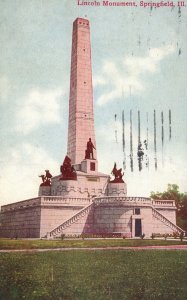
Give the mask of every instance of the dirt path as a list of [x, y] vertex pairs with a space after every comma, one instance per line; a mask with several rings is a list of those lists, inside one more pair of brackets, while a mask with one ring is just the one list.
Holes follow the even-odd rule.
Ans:
[[2, 249], [1, 248], [0, 253], [11, 253], [22, 252], [29, 253], [40, 252], [59, 251], [98, 251], [116, 250], [131, 250], [135, 251], [144, 250], [187, 250], [187, 245], [170, 245], [166, 246], [149, 246], [129, 247], [101, 247], [83, 248], [79, 247], [75, 248], [57, 248], [37, 249]]

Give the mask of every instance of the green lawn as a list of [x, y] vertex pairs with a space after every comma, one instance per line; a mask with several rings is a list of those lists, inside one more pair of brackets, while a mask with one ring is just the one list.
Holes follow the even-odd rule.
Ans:
[[126, 247], [130, 246], [134, 246], [161, 245], [166, 245], [187, 244], [187, 240], [186, 240], [182, 242], [178, 239], [179, 240], [158, 240], [154, 239], [154, 240], [129, 239], [98, 239], [92, 240], [88, 239], [82, 240], [83, 239], [67, 240], [31, 240], [22, 240], [0, 239], [0, 249], [28, 249], [49, 248], [53, 248], [76, 247], [105, 247], [109, 246], [114, 247], [121, 246]]
[[153, 250], [141, 251], [103, 251], [91, 252], [81, 251], [30, 253], [0, 253], [0, 300], [19, 299], [17, 300], [26, 299], [30, 300], [35, 299], [52, 299], [56, 300], [61, 299], [99, 300], [118, 299], [116, 300], [127, 299], [149, 299], [167, 299], [171, 300], [176, 299], [186, 299], [187, 293], [187, 251], [157, 251]]

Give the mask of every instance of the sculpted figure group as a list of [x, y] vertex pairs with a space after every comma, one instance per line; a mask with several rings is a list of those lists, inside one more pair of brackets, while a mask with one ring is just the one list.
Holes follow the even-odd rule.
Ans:
[[124, 183], [123, 179], [122, 178], [124, 175], [124, 173], [122, 173], [122, 168], [118, 169], [117, 168], [116, 163], [114, 163], [114, 167], [111, 173], [115, 177], [114, 180], [113, 180], [109, 182], [118, 183]]
[[45, 173], [47, 174], [38, 176], [42, 178], [42, 184], [41, 182], [40, 186], [50, 186], [51, 184], [51, 180], [52, 176], [49, 171], [50, 170], [45, 170]]
[[[77, 175], [76, 171], [72, 165], [71, 163], [71, 159], [66, 155], [64, 160], [63, 163], [60, 168], [61, 174], [61, 176], [59, 180], [77, 180]], [[122, 183], [124, 182], [122, 178], [124, 174], [123, 172], [122, 174], [122, 168], [118, 169], [117, 168], [116, 164], [115, 162], [114, 167], [111, 173], [115, 178], [111, 181], [109, 182], [118, 183]], [[87, 143], [87, 147], [85, 151], [85, 159], [94, 159], [93, 153], [93, 149], [96, 149], [91, 140], [91, 138], [90, 137]], [[42, 186], [50, 186], [51, 184], [51, 180], [52, 176], [49, 171], [50, 170], [45, 170], [46, 174], [44, 175], [42, 175], [38, 176], [42, 178], [42, 183], [39, 185]]]
[[71, 164], [71, 160], [66, 154], [66, 156], [63, 163], [60, 168], [61, 174], [62, 174], [60, 180], [77, 180], [77, 174], [74, 168]]

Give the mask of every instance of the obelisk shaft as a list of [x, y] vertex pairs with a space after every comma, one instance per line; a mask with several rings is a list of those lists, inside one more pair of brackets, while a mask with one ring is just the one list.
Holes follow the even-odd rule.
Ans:
[[[85, 157], [85, 153], [87, 142], [90, 137], [95, 147], [96, 147], [94, 127], [93, 97], [92, 78], [91, 54], [90, 33], [89, 20], [78, 18], [73, 23], [72, 47], [71, 66], [70, 86], [69, 107], [68, 141], [68, 146], [67, 153], [71, 160], [73, 164], [77, 164], [81, 162]], [[94, 158], [96, 158], [96, 152], [94, 149]]]

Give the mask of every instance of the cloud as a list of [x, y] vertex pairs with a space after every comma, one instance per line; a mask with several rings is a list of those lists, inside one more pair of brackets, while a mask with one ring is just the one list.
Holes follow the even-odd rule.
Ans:
[[41, 180], [38, 175], [44, 174], [45, 169], [49, 169], [52, 175], [58, 175], [54, 173], [59, 171], [59, 165], [44, 149], [40, 147], [36, 147], [28, 143], [22, 143], [22, 144], [9, 151], [6, 156], [4, 160], [1, 164], [1, 175], [0, 179], [1, 195], [1, 205], [30, 198], [37, 197], [39, 185]]
[[6, 101], [7, 98], [9, 93], [10, 87], [10, 83], [7, 77], [5, 76], [0, 76], [0, 102], [2, 102]]
[[94, 76], [93, 79], [93, 86], [101, 85], [105, 85], [106, 83], [105, 79], [102, 77], [98, 75], [96, 76]]
[[175, 49], [174, 46], [167, 45], [159, 48], [151, 48], [148, 52], [146, 56], [132, 56], [126, 57], [121, 63], [119, 67], [113, 62], [109, 61], [105, 61], [100, 75], [95, 77], [94, 82], [94, 86], [99, 86], [105, 87], [106, 91], [101, 94], [98, 99], [97, 104], [101, 106], [109, 102], [121, 97], [123, 92], [124, 96], [126, 96], [130, 93], [135, 95], [145, 90], [145, 84], [142, 79], [142, 75], [145, 75], [149, 73], [154, 73], [159, 71], [160, 63], [164, 58], [173, 53]]
[[159, 68], [159, 62], [174, 51], [175, 50], [174, 46], [167, 45], [159, 48], [153, 48], [148, 51], [148, 55], [144, 57], [127, 57], [124, 61], [124, 65], [126, 68], [127, 66], [130, 73], [135, 75], [139, 75], [145, 72], [155, 73]]
[[26, 135], [42, 126], [50, 124], [59, 123], [60, 121], [60, 101], [59, 101], [63, 94], [61, 89], [51, 90], [47, 90], [33, 89], [21, 100], [21, 104], [18, 104], [22, 107], [17, 111], [16, 116], [17, 122], [17, 126], [15, 127], [16, 131], [20, 132]]

